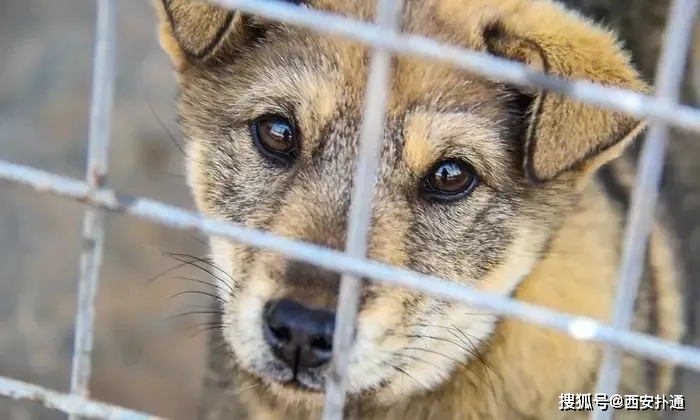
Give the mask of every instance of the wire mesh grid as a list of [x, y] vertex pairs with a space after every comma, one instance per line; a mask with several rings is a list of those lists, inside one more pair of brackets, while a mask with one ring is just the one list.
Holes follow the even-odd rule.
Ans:
[[[305, 27], [327, 35], [339, 36], [371, 46], [374, 50], [369, 70], [356, 179], [349, 219], [349, 233], [345, 253], [204, 217], [196, 213], [145, 198], [125, 196], [105, 187], [114, 89], [116, 37], [116, 0], [97, 0], [97, 28], [95, 44], [87, 172], [86, 180], [80, 181], [0, 159], [0, 178], [86, 203], [83, 227], [84, 246], [81, 257], [75, 342], [70, 393], [66, 394], [6, 377], [0, 377], [0, 395], [16, 399], [35, 401], [68, 414], [72, 418], [84, 417], [127, 420], [154, 419], [158, 417], [88, 399], [95, 306], [104, 238], [103, 211], [119, 212], [168, 226], [222, 237], [342, 273], [337, 324], [333, 345], [334, 350], [323, 412], [323, 420], [342, 419], [346, 390], [347, 353], [358, 306], [360, 278], [365, 277], [464, 302], [507, 316], [564, 332], [576, 339], [600, 342], [606, 345], [595, 392], [613, 394], [619, 384], [622, 351], [657, 361], [665, 361], [700, 372], [700, 350], [629, 330], [634, 301], [641, 275], [643, 259], [658, 193], [669, 125], [700, 132], [700, 110], [679, 105], [680, 83], [698, 4], [698, 0], [674, 0], [671, 5], [662, 53], [658, 65], [655, 97], [580, 81], [563, 80], [534, 71], [523, 65], [481, 53], [441, 44], [428, 38], [397, 32], [403, 0], [379, 0], [376, 24], [356, 21], [271, 0], [210, 0], [221, 6]], [[390, 62], [392, 54], [402, 54], [443, 61], [496, 80], [563, 93], [588, 104], [651, 120], [642, 151], [625, 232], [619, 281], [611, 327], [592, 319], [572, 316], [370, 260], [365, 257], [370, 210], [390, 79]], [[591, 419], [602, 420], [612, 417], [612, 410], [594, 410]]]

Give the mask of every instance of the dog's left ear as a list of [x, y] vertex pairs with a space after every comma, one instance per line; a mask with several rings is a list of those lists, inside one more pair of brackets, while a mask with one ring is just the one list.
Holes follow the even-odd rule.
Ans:
[[[485, 26], [482, 39], [488, 51], [501, 57], [522, 62], [549, 74], [571, 79], [583, 79], [605, 85], [647, 93], [649, 89], [632, 66], [626, 53], [622, 50], [613, 34], [547, 1], [537, 1], [529, 8]], [[524, 143], [523, 164], [526, 176], [534, 182], [547, 182], [566, 172], [576, 171], [582, 175], [589, 174], [620, 154], [643, 129], [646, 123], [621, 113], [608, 111], [570, 99], [566, 95], [524, 88], [514, 88], [528, 100], [522, 114], [526, 115]]]
[[[169, 55], [177, 70], [183, 70], [189, 66], [208, 62], [218, 63], [235, 58], [237, 51], [253, 44], [262, 34], [269, 22], [261, 18], [226, 9], [206, 0], [152, 0], [157, 12], [159, 24], [159, 38], [162, 49]], [[299, 5], [301, 0], [279, 0]]]

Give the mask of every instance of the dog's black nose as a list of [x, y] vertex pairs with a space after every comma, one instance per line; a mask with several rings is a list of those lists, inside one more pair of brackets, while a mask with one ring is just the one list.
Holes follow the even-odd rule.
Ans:
[[308, 308], [295, 301], [288, 299], [281, 300], [267, 303], [264, 314], [264, 336], [276, 356], [284, 362], [295, 371], [321, 366], [330, 360], [332, 352], [332, 345], [335, 322], [335, 313], [327, 311]]

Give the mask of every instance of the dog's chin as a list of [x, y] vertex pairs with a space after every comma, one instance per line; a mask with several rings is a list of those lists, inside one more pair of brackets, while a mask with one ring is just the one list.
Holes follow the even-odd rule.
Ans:
[[279, 380], [273, 381], [284, 389], [289, 389], [295, 392], [320, 393], [324, 392], [325, 381], [323, 376], [317, 374], [299, 373], [288, 380]]
[[265, 384], [267, 389], [277, 396], [280, 399], [295, 403], [304, 402], [311, 405], [322, 404], [325, 385], [325, 369], [321, 368], [308, 371], [300, 371], [295, 373], [292, 369], [274, 362], [268, 364], [262, 369], [256, 372], [247, 372], [256, 377], [256, 379]]
[[268, 382], [267, 388], [270, 393], [275, 396], [278, 401], [290, 406], [305, 407], [308, 409], [321, 409], [324, 403], [324, 387], [318, 385], [315, 381], [311, 383], [299, 378], [296, 378], [286, 382], [276, 381]]
[[318, 383], [320, 382], [316, 380], [301, 379], [303, 377], [296, 377], [288, 381], [271, 380], [266, 381], [273, 387], [277, 388], [280, 393], [289, 392], [296, 395], [300, 393], [305, 394], [322, 394], [324, 391], [324, 386]]

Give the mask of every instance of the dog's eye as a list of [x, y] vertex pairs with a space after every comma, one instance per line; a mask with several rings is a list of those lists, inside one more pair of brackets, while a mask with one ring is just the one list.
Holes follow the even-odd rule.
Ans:
[[296, 158], [298, 150], [298, 137], [294, 126], [290, 121], [285, 118], [273, 115], [269, 115], [258, 118], [251, 123], [251, 133], [256, 146], [263, 156], [278, 164], [288, 165]]
[[426, 198], [437, 201], [453, 201], [462, 198], [472, 192], [476, 186], [478, 179], [470, 165], [463, 161], [459, 160], [446, 160], [434, 165], [424, 178], [423, 183], [424, 194]]

